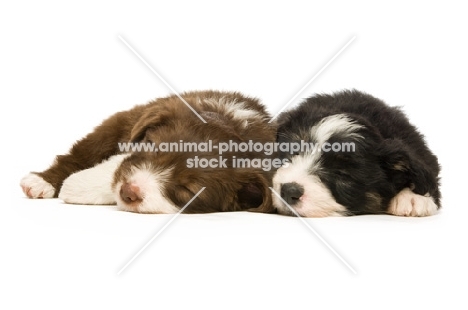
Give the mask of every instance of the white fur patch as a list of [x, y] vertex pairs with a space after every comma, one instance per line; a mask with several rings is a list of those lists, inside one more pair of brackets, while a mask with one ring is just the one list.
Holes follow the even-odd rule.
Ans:
[[322, 145], [329, 140], [332, 135], [338, 133], [345, 133], [351, 136], [358, 137], [362, 138], [362, 136], [354, 132], [362, 128], [362, 125], [358, 124], [346, 115], [344, 114], [338, 114], [336, 115], [332, 115], [324, 118], [317, 124], [311, 128], [310, 133], [312, 139], [316, 141], [319, 145]]
[[229, 98], [225, 96], [219, 98], [207, 98], [203, 100], [205, 104], [207, 104], [212, 107], [219, 109], [226, 115], [230, 115], [233, 119], [240, 120], [246, 120], [244, 124], [245, 128], [248, 124], [248, 119], [254, 119], [263, 120], [264, 118], [258, 111], [252, 110], [246, 108], [244, 102], [240, 102], [235, 98]]
[[[300, 155], [294, 156], [289, 164], [278, 169], [273, 179], [273, 187], [276, 192], [280, 193], [282, 184], [294, 182], [300, 184], [304, 189], [304, 194], [293, 207], [301, 216], [310, 217], [340, 216], [348, 213], [347, 208], [336, 202], [331, 192], [321, 181], [315, 174], [315, 173], [321, 169], [321, 148], [335, 133], [344, 133], [354, 138], [363, 138], [356, 131], [363, 127], [344, 114], [338, 114], [330, 116], [324, 118], [310, 129], [309, 134], [312, 141], [314, 141], [318, 148], [307, 151]], [[273, 203], [280, 213], [291, 214], [289, 207], [285, 205], [276, 195], [273, 195]]]
[[65, 203], [76, 204], [99, 205], [111, 205], [116, 203], [111, 186], [115, 172], [125, 158], [131, 154], [119, 154], [111, 157], [107, 160], [91, 168], [79, 171], [69, 176], [64, 182], [60, 191], [59, 196]]
[[241, 120], [248, 119], [257, 118], [259, 117], [259, 113], [256, 111], [251, 110], [243, 108], [244, 109], [237, 109], [233, 111], [233, 117], [236, 119]]
[[[294, 157], [289, 165], [278, 169], [273, 179], [273, 187], [276, 192], [280, 193], [282, 184], [293, 182], [300, 184], [304, 189], [304, 194], [300, 197], [299, 202], [291, 206], [300, 216], [311, 217], [340, 216], [347, 212], [347, 208], [336, 202], [330, 191], [320, 180], [317, 176], [309, 174], [308, 170], [316, 164], [317, 158], [315, 154], [311, 154], [311, 156], [298, 156]], [[281, 214], [291, 214], [290, 208], [275, 195], [273, 195], [273, 204]]]
[[436, 214], [438, 209], [432, 197], [428, 195], [424, 196], [416, 194], [409, 189], [410, 188], [405, 188], [399, 193], [391, 200], [390, 205], [388, 209], [388, 213], [399, 216], [416, 216], [414, 217], [428, 216]]
[[154, 172], [152, 168], [143, 166], [142, 168], [132, 167], [132, 172], [126, 181], [134, 186], [139, 187], [142, 198], [142, 202], [137, 205], [130, 205], [124, 202], [120, 196], [120, 190], [123, 184], [122, 180], [116, 184], [114, 190], [114, 196], [118, 206], [123, 210], [127, 211], [143, 213], [159, 213], [166, 214], [177, 213], [180, 209], [171, 202], [168, 198], [164, 197], [163, 192], [164, 186], [166, 186], [172, 172], [172, 169], [167, 169], [163, 171], [158, 171]]
[[20, 187], [21, 185], [23, 191], [28, 198], [53, 198], [55, 191], [54, 187], [43, 179], [43, 178], [35, 174], [31, 173], [22, 178], [20, 182]]

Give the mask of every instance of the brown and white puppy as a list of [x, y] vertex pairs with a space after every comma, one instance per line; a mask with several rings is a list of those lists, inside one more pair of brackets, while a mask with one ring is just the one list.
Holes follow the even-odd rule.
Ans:
[[216, 144], [231, 141], [239, 143], [250, 141], [265, 143], [275, 141], [275, 128], [267, 122], [270, 117], [259, 101], [236, 92], [203, 91], [185, 93], [180, 96], [204, 119], [205, 123], [175, 95], [157, 99], [145, 105], [139, 105], [130, 110], [117, 113], [106, 120], [91, 133], [74, 144], [68, 154], [58, 156], [50, 168], [40, 173], [30, 173], [21, 180], [21, 187], [28, 198], [50, 198], [59, 197], [68, 203], [85, 204], [116, 204], [123, 210], [144, 213], [176, 213], [205, 187], [183, 212], [190, 213], [248, 210], [269, 212], [272, 204], [270, 191], [272, 172], [259, 168], [234, 168], [232, 160], [234, 156], [253, 159], [267, 157], [263, 153], [247, 152], [242, 153], [227, 151], [223, 153], [223, 165], [215, 167], [198, 167], [187, 165], [196, 156], [217, 161], [221, 159], [218, 150], [214, 148], [205, 152], [194, 151], [162, 152], [146, 151], [121, 153], [119, 143], [130, 142], [152, 144], [190, 142]]

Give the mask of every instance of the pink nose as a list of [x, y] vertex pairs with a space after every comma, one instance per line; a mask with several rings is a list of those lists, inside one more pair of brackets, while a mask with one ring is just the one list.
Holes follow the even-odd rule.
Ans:
[[120, 191], [120, 195], [122, 199], [124, 202], [129, 204], [138, 203], [142, 201], [143, 200], [141, 196], [140, 189], [137, 185], [128, 183], [124, 183], [121, 187]]

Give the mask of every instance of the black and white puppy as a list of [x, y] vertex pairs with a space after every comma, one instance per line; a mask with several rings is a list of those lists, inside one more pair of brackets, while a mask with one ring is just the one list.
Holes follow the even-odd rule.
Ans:
[[279, 143], [302, 145], [300, 150], [280, 152], [280, 156], [289, 160], [289, 164], [278, 169], [273, 180], [274, 189], [283, 199], [273, 195], [273, 203], [280, 214], [293, 214], [291, 207], [301, 216], [309, 217], [340, 216], [366, 214], [390, 214], [402, 216], [426, 216], [435, 214], [440, 207], [439, 175], [440, 167], [437, 158], [427, 146], [423, 137], [399, 108], [389, 106], [380, 100], [362, 92], [353, 90], [340, 92], [329, 95], [316, 95], [307, 99], [297, 107], [280, 115], [278, 119], [278, 128], [277, 139]]

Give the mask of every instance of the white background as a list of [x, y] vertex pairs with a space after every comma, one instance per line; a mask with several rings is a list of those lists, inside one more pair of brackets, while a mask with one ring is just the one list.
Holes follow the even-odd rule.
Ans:
[[[440, 6], [428, 1], [354, 2], [327, 1], [326, 5], [313, 2], [290, 1], [281, 3], [259, 2], [180, 1], [145, 3], [139, 1], [79, 2], [73, 5], [63, 2], [4, 1], [0, 6], [0, 82], [3, 202], [0, 208], [0, 309], [52, 309], [327, 309], [351, 308], [370, 309], [420, 309], [425, 308], [466, 309], [466, 280], [468, 276], [466, 244], [465, 161], [466, 148], [464, 144], [468, 52], [466, 10], [462, 2], [444, 1]], [[418, 219], [384, 216], [314, 219], [307, 220], [356, 271], [356, 276], [322, 244], [297, 218], [246, 213], [179, 216], [120, 276], [117, 271], [172, 217], [165, 215], [143, 215], [120, 212], [111, 207], [63, 205], [59, 200], [29, 200], [24, 198], [18, 184], [24, 173], [46, 169], [56, 154], [67, 152], [70, 146], [110, 114], [170, 93], [169, 89], [138, 60], [119, 39], [120, 34], [178, 91], [210, 89], [236, 90], [260, 98], [274, 114], [304, 85], [355, 35], [355, 40], [291, 105], [312, 94], [354, 88], [368, 92], [392, 105], [400, 105], [424, 134], [442, 164], [443, 211], [437, 216]]]

